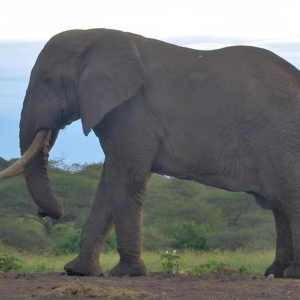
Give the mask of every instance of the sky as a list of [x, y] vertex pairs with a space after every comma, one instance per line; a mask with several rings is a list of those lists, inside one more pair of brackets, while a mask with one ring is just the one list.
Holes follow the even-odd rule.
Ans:
[[[53, 0], [49, 1], [39, 0], [1, 0], [0, 25], [0, 156], [9, 159], [19, 156], [19, 149], [18, 128], [21, 109], [31, 70], [38, 54], [49, 39], [59, 32], [71, 29], [108, 28], [132, 32], [183, 46], [204, 50], [215, 49], [233, 45], [252, 45], [269, 49], [282, 57], [300, 69], [300, 20], [299, 16], [300, 0], [271, 1], [267, 0], [212, 0], [208, 1], [180, 0], [153, 0], [149, 1], [123, 0]], [[104, 155], [94, 134], [84, 137], [80, 121], [72, 124], [61, 132], [55, 145], [51, 152], [51, 158], [57, 158], [64, 157], [67, 163], [104, 161]]]

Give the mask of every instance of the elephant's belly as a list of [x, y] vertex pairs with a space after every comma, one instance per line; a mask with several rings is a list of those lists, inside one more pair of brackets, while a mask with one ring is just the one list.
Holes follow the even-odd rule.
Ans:
[[190, 147], [188, 151], [186, 146], [182, 151], [182, 147], [169, 147], [165, 143], [160, 149], [152, 168], [152, 172], [160, 174], [187, 180], [191, 180], [210, 186], [232, 191], [244, 191], [259, 192], [259, 178], [254, 166], [249, 159], [227, 153], [225, 157], [220, 157], [220, 153], [215, 149], [200, 148], [195, 145], [194, 149]]

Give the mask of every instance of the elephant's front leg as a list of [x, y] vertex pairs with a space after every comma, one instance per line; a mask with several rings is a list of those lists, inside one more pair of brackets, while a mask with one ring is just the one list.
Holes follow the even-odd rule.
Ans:
[[65, 269], [68, 275], [93, 276], [98, 276], [103, 275], [99, 261], [99, 256], [103, 246], [111, 230], [113, 225], [111, 209], [111, 202], [107, 195], [106, 180], [105, 181], [106, 167], [104, 163], [104, 166], [95, 199], [88, 218], [83, 228], [81, 236], [81, 245], [80, 254], [72, 261], [65, 266]]
[[118, 166], [115, 165], [110, 167], [107, 181], [109, 181], [108, 186], [109, 193], [113, 201], [113, 216], [117, 239], [117, 248], [120, 258], [119, 264], [110, 271], [110, 276], [122, 276], [126, 275], [133, 276], [149, 276], [149, 271], [141, 258], [142, 236], [143, 208], [146, 184], [149, 179], [151, 174], [149, 169], [141, 166], [141, 165], [124, 166], [124, 163], [120, 163], [123, 164]]
[[276, 254], [275, 259], [271, 266], [269, 266], [265, 272], [265, 276], [272, 274], [277, 278], [282, 278], [285, 270], [291, 265], [293, 261], [294, 255], [291, 230], [290, 223], [286, 215], [278, 209], [274, 209], [273, 212], [275, 218], [276, 230], [277, 234], [276, 247]]

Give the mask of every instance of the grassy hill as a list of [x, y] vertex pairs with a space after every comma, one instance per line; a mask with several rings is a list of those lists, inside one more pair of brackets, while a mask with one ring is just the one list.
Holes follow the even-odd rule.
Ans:
[[[153, 174], [147, 189], [144, 223], [145, 227], [144, 234], [145, 238], [144, 245], [145, 250], [155, 251], [174, 248], [179, 249], [196, 249], [200, 250], [217, 249], [225, 249], [234, 250], [239, 248], [253, 250], [267, 249], [274, 245], [275, 238], [274, 221], [271, 213], [260, 208], [255, 202], [253, 197], [244, 193], [232, 193], [188, 181], [179, 180]], [[94, 164], [86, 165], [76, 164], [69, 166], [62, 161], [51, 161], [49, 168], [49, 175], [55, 193], [58, 199], [64, 203], [67, 217], [61, 223], [53, 222], [47, 218], [43, 220], [33, 216], [38, 211], [27, 190], [23, 176], [0, 182], [0, 199], [1, 203], [0, 220], [0, 243], [29, 251], [50, 251], [57, 254], [66, 253], [72, 253], [78, 251], [78, 245], [80, 230], [86, 218], [96, 190], [102, 169], [102, 164]], [[113, 234], [109, 239], [106, 251], [115, 248], [115, 238]], [[0, 171], [13, 163], [0, 158]]]

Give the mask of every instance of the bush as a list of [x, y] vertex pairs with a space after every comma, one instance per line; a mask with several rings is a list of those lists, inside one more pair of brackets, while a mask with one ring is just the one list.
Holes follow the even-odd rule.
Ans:
[[[64, 224], [59, 224], [54, 227], [53, 239], [54, 241], [53, 250], [55, 255], [59, 255], [79, 253], [80, 249], [81, 230], [75, 227], [74, 223], [69, 222]], [[115, 232], [113, 231], [108, 238], [103, 248], [103, 252], [106, 253], [110, 251], [115, 250], [117, 245]]]
[[1, 225], [0, 228], [0, 232], [1, 242], [5, 245], [11, 246], [16, 248], [34, 253], [42, 252], [50, 248], [51, 244], [51, 240], [44, 235], [42, 228], [38, 227], [31, 221], [25, 219], [17, 218], [12, 218], [10, 219], [6, 218], [2, 218], [0, 221]]
[[53, 234], [53, 239], [54, 243], [53, 246], [53, 250], [56, 255], [60, 255], [77, 253], [79, 252], [80, 238], [80, 230], [76, 228], [75, 229], [74, 223], [69, 222], [64, 224], [59, 224], [54, 227]]
[[268, 249], [274, 245], [274, 238], [266, 233], [257, 234], [257, 231], [249, 229], [241, 229], [233, 231], [233, 230], [226, 229], [223, 231], [215, 232], [210, 235], [209, 240], [209, 244], [212, 249], [222, 249], [222, 250], [226, 249], [230, 250], [245, 249], [252, 251], [257, 250]]
[[103, 248], [103, 252], [105, 253], [109, 252], [113, 250], [116, 250], [117, 244], [116, 235], [114, 230], [109, 236]]
[[174, 243], [174, 239], [170, 238], [165, 235], [157, 228], [153, 226], [149, 226], [151, 227], [146, 227], [144, 230], [144, 241], [143, 246], [144, 250], [151, 251], [158, 251], [168, 249], [173, 247], [170, 246]]
[[208, 249], [208, 230], [205, 225], [201, 224], [197, 224], [194, 222], [178, 222], [176, 223], [167, 224], [165, 223], [159, 223], [156, 225], [161, 231], [164, 235], [170, 237], [172, 240], [171, 245], [173, 249], [189, 249], [204, 250]]
[[22, 268], [20, 260], [12, 256], [4, 255], [0, 255], [0, 271], [4, 272], [8, 272], [12, 270], [22, 270]]
[[55, 255], [61, 255], [77, 253], [79, 252], [79, 250], [80, 234], [74, 233], [75, 234], [67, 235], [65, 237], [58, 240], [54, 242], [53, 249]]

